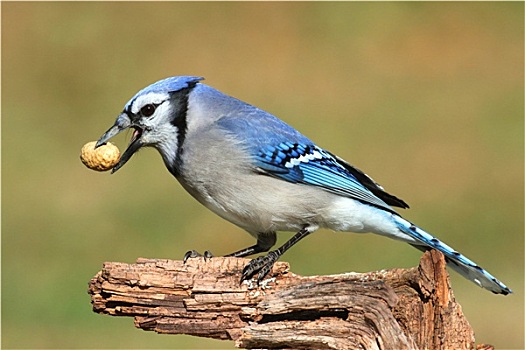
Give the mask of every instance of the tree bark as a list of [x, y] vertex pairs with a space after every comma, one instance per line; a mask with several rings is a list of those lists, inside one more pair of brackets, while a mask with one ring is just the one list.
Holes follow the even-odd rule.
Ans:
[[351, 273], [323, 276], [300, 276], [289, 272], [289, 263], [277, 262], [269, 276], [259, 287], [247, 281], [239, 285], [240, 274], [248, 260], [236, 258], [189, 259], [185, 265], [182, 261], [140, 258], [135, 264], [111, 262], [105, 264], [89, 283], [89, 291], [94, 312], [116, 316], [133, 316], [137, 328], [171, 334], [185, 334], [234, 341], [236, 346], [242, 348], [349, 349], [475, 349], [474, 334], [451, 290], [443, 255], [435, 250], [424, 253], [418, 268], [385, 270], [367, 273]]

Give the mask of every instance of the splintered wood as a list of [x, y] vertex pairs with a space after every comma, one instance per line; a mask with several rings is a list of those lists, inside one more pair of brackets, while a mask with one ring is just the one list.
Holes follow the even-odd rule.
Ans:
[[235, 341], [236, 347], [244, 348], [347, 349], [475, 349], [474, 334], [451, 290], [442, 253], [431, 251], [424, 254], [418, 268], [386, 270], [362, 274], [352, 273], [324, 276], [298, 276], [288, 271], [289, 265], [283, 262], [277, 262], [269, 276], [260, 286], [247, 282], [239, 284], [240, 273], [249, 260], [236, 258], [191, 259], [186, 262], [156, 259], [140, 259], [134, 264], [113, 262], [105, 263], [102, 270], [88, 283], [94, 312], [116, 316], [133, 316], [137, 328], [171, 334], [183, 334]]

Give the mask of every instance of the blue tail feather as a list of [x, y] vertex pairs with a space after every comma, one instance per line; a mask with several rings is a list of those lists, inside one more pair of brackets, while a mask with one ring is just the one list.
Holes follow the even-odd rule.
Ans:
[[393, 214], [393, 218], [398, 228], [404, 233], [421, 243], [421, 245], [417, 244], [412, 244], [415, 248], [425, 251], [433, 248], [443, 253], [449, 266], [454, 270], [463, 276], [481, 287], [489, 290], [496, 294], [501, 294], [506, 295], [513, 292], [509, 288], [484, 269], [468, 258], [425, 231], [399, 216]]

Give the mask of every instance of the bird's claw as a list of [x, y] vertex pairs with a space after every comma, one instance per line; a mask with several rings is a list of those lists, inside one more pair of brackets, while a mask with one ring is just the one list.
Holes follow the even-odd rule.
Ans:
[[186, 252], [184, 256], [183, 261], [184, 265], [186, 263], [188, 259], [192, 258], [203, 257], [204, 259], [205, 260], [210, 259], [214, 256], [213, 255], [210, 251], [207, 250], [203, 253], [205, 254], [201, 254], [195, 250], [191, 250], [187, 252]]
[[278, 260], [279, 256], [275, 251], [271, 251], [267, 255], [258, 257], [252, 260], [244, 267], [240, 281], [240, 283], [250, 279], [257, 274], [256, 281], [258, 285], [268, 274], [271, 270], [275, 262]]

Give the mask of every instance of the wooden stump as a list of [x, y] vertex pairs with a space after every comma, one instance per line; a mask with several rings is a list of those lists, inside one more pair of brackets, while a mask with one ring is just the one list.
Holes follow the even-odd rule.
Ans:
[[183, 334], [235, 341], [236, 346], [242, 348], [345, 349], [475, 349], [474, 334], [451, 290], [442, 253], [430, 251], [424, 254], [418, 268], [385, 270], [367, 273], [351, 273], [323, 276], [299, 276], [289, 272], [289, 263], [277, 262], [269, 276], [260, 287], [247, 282], [239, 284], [240, 274], [248, 259], [214, 257], [206, 261], [202, 258], [191, 259], [187, 262], [156, 259], [138, 259], [136, 264], [112, 262], [105, 263], [102, 270], [88, 283], [94, 312], [116, 316], [133, 316], [136, 327], [161, 333]]

